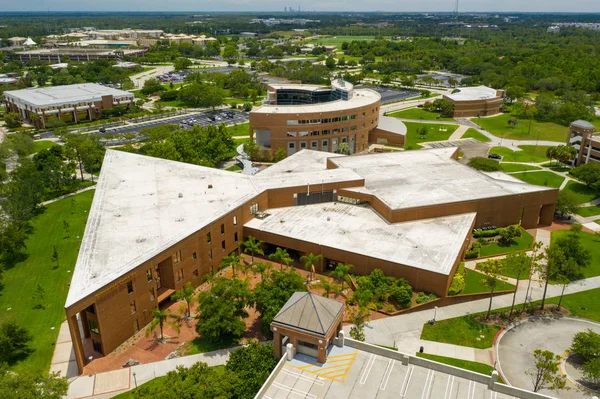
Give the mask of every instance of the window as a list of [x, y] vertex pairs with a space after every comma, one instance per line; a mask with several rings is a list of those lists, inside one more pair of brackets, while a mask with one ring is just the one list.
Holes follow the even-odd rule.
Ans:
[[344, 133], [349, 131], [349, 127], [344, 127], [343, 129], [342, 127], [342, 132], [344, 132]]
[[257, 203], [250, 205], [250, 213], [254, 215], [255, 214], [259, 212], [259, 207]]
[[298, 120], [287, 120], [287, 125], [296, 125], [298, 124]]
[[220, 229], [222, 235], [225, 234], [225, 225], [223, 224], [221, 224]]
[[131, 314], [135, 314], [137, 309], [136, 308], [136, 301], [134, 300], [132, 300], [130, 304], [130, 308]]
[[194, 262], [197, 258], [197, 253], [195, 252], [194, 251], [192, 255], [192, 259]]
[[288, 142], [288, 148], [290, 149], [294, 149], [295, 147], [295, 142]]
[[150, 301], [153, 302], [154, 302], [155, 298], [155, 290], [154, 288], [150, 288], [149, 293], [150, 297]]
[[355, 125], [353, 126], [351, 126], [350, 130], [352, 131], [357, 130], [357, 126]]
[[308, 136], [309, 134], [309, 132], [307, 131], [301, 131], [303, 132], [299, 132], [299, 136], [302, 137]]
[[182, 280], [183, 280], [184, 276], [183, 268], [179, 268], [181, 269], [178, 269], [177, 274], [177, 282], [178, 282]]
[[96, 321], [92, 320], [88, 320], [88, 323], [90, 331], [96, 334], [100, 334], [99, 331], [98, 325]]
[[362, 112], [362, 116], [365, 117], [366, 115], [366, 113], [364, 112]]
[[238, 234], [236, 231], [234, 234], [234, 241], [237, 242], [238, 242]]
[[328, 140], [323, 140], [322, 143], [322, 149], [324, 150], [328, 150], [329, 145]]
[[86, 310], [87, 312], [93, 314], [97, 313], [95, 312], [95, 308], [94, 304], [91, 305], [86, 308]]
[[236, 226], [237, 226], [237, 216], [233, 216], [233, 225]]
[[287, 132], [287, 137], [296, 137], [297, 135], [297, 133], [295, 132]]
[[132, 281], [128, 281], [127, 283], [127, 287], [128, 295], [134, 294], [133, 293], [133, 285]]
[[321, 133], [318, 131], [311, 131], [310, 134], [312, 136], [317, 136]]
[[150, 282], [153, 280], [152, 270], [150, 269], [149, 268], [146, 272], [147, 281]]
[[139, 330], [139, 323], [137, 319], [135, 319], [134, 322], [134, 333], [137, 333]]
[[211, 250], [210, 248], [208, 254], [209, 260], [212, 260], [213, 258], [212, 248]]
[[306, 149], [307, 147], [307, 142], [300, 142], [300, 148], [302, 149]]
[[222, 250], [225, 251], [226, 245], [225, 240], [223, 240], [221, 244]]
[[195, 269], [193, 272], [193, 278], [195, 279], [199, 277], [199, 274], [198, 269]]
[[210, 245], [211, 241], [211, 233], [209, 233], [211, 232], [207, 233], [206, 238], [207, 236], [207, 243], [209, 243]]
[[324, 130], [320, 133], [323, 135], [327, 135], [330, 134], [330, 130]]
[[318, 149], [318, 141], [311, 141], [311, 149]]
[[173, 256], [173, 263], [176, 264], [180, 263], [182, 259], [181, 250], [178, 251], [177, 250]]

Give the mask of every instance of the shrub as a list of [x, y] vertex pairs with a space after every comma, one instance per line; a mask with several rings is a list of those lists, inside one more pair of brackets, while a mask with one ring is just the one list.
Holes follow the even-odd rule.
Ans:
[[517, 225], [511, 225], [501, 231], [500, 236], [501, 236], [500, 241], [502, 243], [508, 245], [512, 244], [515, 240], [513, 240], [517, 237], [520, 237], [522, 234], [520, 227]]
[[473, 233], [473, 237], [476, 238], [487, 238], [496, 236], [501, 235], [501, 233], [503, 229], [501, 228], [496, 228], [498, 229], [488, 230], [476, 231]]
[[165, 91], [160, 94], [160, 100], [163, 101], [173, 101], [178, 99], [178, 92], [175, 90], [167, 90], [169, 91]]
[[435, 294], [431, 293], [419, 292], [416, 300], [417, 304], [421, 304], [429, 302], [434, 300], [438, 298], [437, 297]]
[[465, 259], [474, 259], [479, 257], [479, 250], [477, 249], [478, 250], [473, 250], [467, 251], [465, 255]]
[[391, 295], [401, 306], [406, 307], [410, 307], [412, 299], [413, 292], [411, 287], [406, 285], [396, 286], [391, 289]]
[[464, 262], [461, 262], [455, 273], [454, 277], [453, 277], [451, 285], [448, 291], [448, 295], [451, 296], [458, 295], [463, 290], [465, 286], [465, 282], [464, 271], [465, 266]]
[[470, 160], [468, 164], [471, 167], [477, 170], [489, 172], [497, 171], [501, 170], [499, 162], [495, 160], [487, 158], [481, 157], [475, 157]]

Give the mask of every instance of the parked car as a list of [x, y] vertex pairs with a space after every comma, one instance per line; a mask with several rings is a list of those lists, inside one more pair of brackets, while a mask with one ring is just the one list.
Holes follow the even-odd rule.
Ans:
[[488, 158], [497, 160], [501, 160], [503, 158], [500, 155], [496, 154], [490, 154], [489, 153]]

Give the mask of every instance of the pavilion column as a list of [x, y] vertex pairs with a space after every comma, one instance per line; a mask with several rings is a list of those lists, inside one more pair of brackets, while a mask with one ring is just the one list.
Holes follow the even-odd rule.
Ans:
[[274, 331], [274, 346], [275, 358], [280, 359], [282, 355], [282, 339], [281, 335], [278, 331]]
[[84, 369], [85, 363], [85, 356], [80, 332], [77, 317], [77, 313], [67, 319], [72, 342], [75, 355], [75, 359], [79, 370], [79, 374], [82, 374]]

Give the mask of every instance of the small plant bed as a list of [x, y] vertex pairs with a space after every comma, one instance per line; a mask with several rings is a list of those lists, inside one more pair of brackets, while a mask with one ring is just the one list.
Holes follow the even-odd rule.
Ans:
[[[588, 278], [598, 276], [600, 275], [600, 236], [592, 233], [580, 232], [579, 234], [581, 246], [589, 251], [591, 255], [591, 258], [589, 266], [582, 269], [584, 278]], [[552, 232], [551, 240], [555, 240], [559, 237], [563, 237], [571, 233], [567, 229], [562, 231], [556, 231]]]
[[522, 163], [533, 162], [535, 163], [549, 161], [546, 155], [547, 146], [539, 146], [523, 145], [518, 147], [522, 151], [513, 151], [504, 147], [493, 147], [489, 153], [499, 155], [503, 157], [502, 161], [507, 162], [524, 162]]
[[452, 134], [458, 127], [458, 125], [450, 125], [446, 124], [442, 125], [438, 124], [431, 124], [415, 122], [405, 122], [407, 129], [407, 134], [405, 146], [406, 149], [416, 149], [423, 148], [418, 143], [429, 142], [444, 141], [449, 139]]
[[515, 173], [510, 175], [521, 180], [527, 183], [535, 185], [555, 188], [559, 188], [562, 184], [565, 178], [552, 172], [546, 171], [539, 172], [533, 172]]
[[442, 117], [440, 113], [431, 111], [427, 111], [421, 108], [412, 108], [388, 114], [388, 116], [399, 118], [407, 119], [420, 120], [428, 120], [432, 121], [436, 120], [443, 121], [455, 121], [455, 119], [450, 117]]
[[481, 257], [485, 257], [518, 251], [529, 249], [533, 242], [533, 238], [528, 232], [517, 225], [513, 225], [506, 228], [499, 228], [488, 230], [481, 230], [473, 232], [473, 238], [477, 240], [471, 244], [471, 248], [467, 252], [465, 258], [470, 259]]
[[489, 142], [492, 140], [477, 130], [473, 128], [469, 128], [461, 138], [463, 139], [472, 138], [478, 141], [483, 142]]
[[471, 371], [486, 375], [491, 375], [495, 370], [492, 366], [485, 364], [476, 362], [453, 358], [425, 353], [416, 353], [417, 357], [425, 358], [426, 359], [449, 365]]
[[600, 215], [600, 204], [597, 205], [585, 207], [581, 207], [577, 209], [577, 214], [584, 217], [590, 217]]
[[[472, 294], [487, 293], [491, 292], [491, 288], [483, 284], [482, 281], [485, 276], [478, 272], [474, 271], [470, 269], [465, 269], [465, 286], [461, 293], [462, 294]], [[500, 280], [496, 280], [495, 292], [502, 291], [507, 291], [514, 290], [515, 286]]]
[[593, 189], [581, 183], [573, 181], [569, 181], [563, 190], [569, 191], [573, 193], [577, 204], [582, 204], [590, 202], [599, 197], [599, 193]]
[[500, 166], [502, 170], [508, 173], [513, 172], [529, 171], [536, 170], [542, 170], [539, 167], [530, 165], [513, 163], [501, 163]]
[[432, 324], [425, 322], [420, 339], [450, 344], [481, 349], [486, 349], [492, 347], [494, 338], [501, 329], [501, 326], [490, 325], [482, 323], [473, 315], [437, 321]]
[[210, 352], [222, 349], [233, 347], [238, 345], [238, 342], [234, 340], [228, 340], [226, 339], [221, 342], [214, 342], [206, 339], [202, 337], [198, 337], [181, 346], [178, 351], [181, 356], [184, 356], [202, 353]]
[[242, 168], [237, 164], [231, 166], [225, 169], [228, 171], [230, 171], [237, 172], [242, 170]]
[[465, 263], [461, 262], [458, 267], [453, 278], [450, 286], [448, 292], [448, 296], [454, 296], [460, 294], [464, 290], [465, 286]]
[[552, 171], [559, 172], [567, 172], [573, 169], [569, 167], [564, 165], [558, 164], [555, 162], [548, 162], [550, 163], [545, 163], [541, 165], [540, 166], [551, 169]]
[[42, 150], [48, 149], [57, 145], [59, 145], [54, 142], [49, 140], [39, 140], [33, 142], [33, 152], [36, 153]]
[[[354, 292], [354, 295], [346, 302], [351, 306], [356, 305], [378, 311], [383, 310], [388, 313], [392, 313], [400, 310], [409, 308], [416, 303], [423, 303], [435, 299], [423, 293], [413, 293], [412, 288], [405, 279], [397, 279], [393, 277], [386, 277], [380, 269], [375, 269], [369, 275], [357, 277], [356, 282], [357, 288]], [[422, 302], [418, 302], [420, 297]]]

